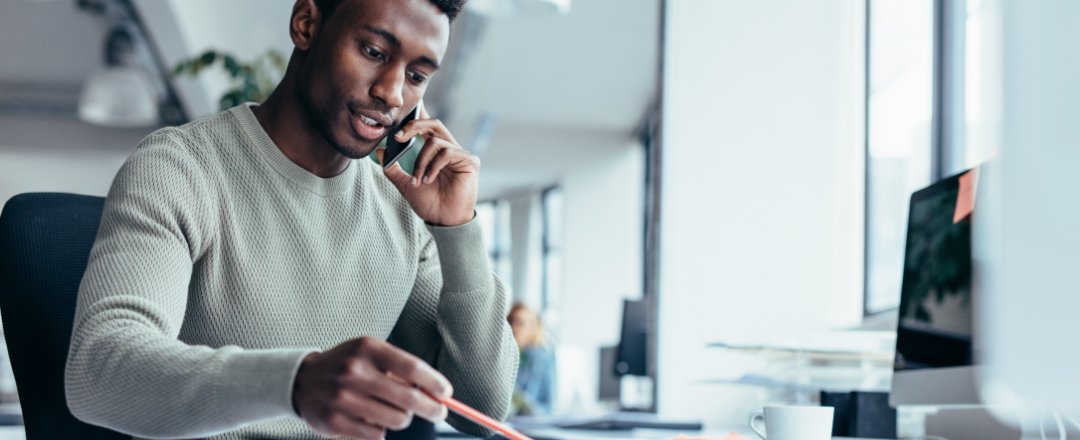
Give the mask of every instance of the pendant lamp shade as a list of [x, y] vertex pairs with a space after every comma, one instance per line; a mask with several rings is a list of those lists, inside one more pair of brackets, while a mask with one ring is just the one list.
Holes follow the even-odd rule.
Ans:
[[79, 101], [79, 118], [86, 122], [107, 127], [128, 128], [153, 126], [160, 121], [157, 93], [148, 75], [140, 69], [133, 67], [116, 66], [102, 70], [92, 75], [84, 84]]

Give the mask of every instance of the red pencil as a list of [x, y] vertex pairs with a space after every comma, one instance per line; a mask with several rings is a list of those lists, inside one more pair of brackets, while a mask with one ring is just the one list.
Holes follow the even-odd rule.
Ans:
[[532, 439], [517, 431], [489, 417], [481, 412], [466, 405], [452, 398], [434, 398], [447, 406], [451, 410], [460, 415], [474, 422], [496, 431], [511, 440], [532, 440]]

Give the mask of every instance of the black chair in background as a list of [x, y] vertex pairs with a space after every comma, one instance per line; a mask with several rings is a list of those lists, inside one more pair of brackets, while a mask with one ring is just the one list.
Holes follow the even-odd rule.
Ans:
[[[6, 203], [0, 216], [0, 312], [19, 395], [28, 440], [78, 439], [83, 440], [129, 440], [130, 436], [81, 422], [67, 409], [63, 380], [78, 290], [100, 222], [104, 201], [101, 197], [56, 193], [28, 193], [15, 196]], [[387, 440], [428, 440], [437, 437], [433, 425], [418, 418], [405, 431], [388, 433]]]
[[129, 440], [129, 436], [81, 422], [72, 415], [66, 406], [63, 379], [78, 289], [100, 221], [104, 199], [99, 197], [52, 193], [30, 193], [16, 196], [9, 200], [0, 214], [0, 309], [11, 362], [19, 393], [28, 440], [50, 439]]

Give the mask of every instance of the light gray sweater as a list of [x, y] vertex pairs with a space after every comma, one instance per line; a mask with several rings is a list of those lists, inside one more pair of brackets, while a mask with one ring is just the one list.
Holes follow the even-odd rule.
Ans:
[[[340, 176], [324, 179], [311, 174], [284, 156], [257, 121], [248, 104], [213, 117], [153, 133], [142, 142], [116, 176], [106, 202], [102, 222], [79, 293], [65, 383], [69, 408], [81, 420], [143, 438], [300, 439], [320, 438], [297, 417], [291, 403], [293, 380], [303, 357], [361, 335], [385, 339], [431, 363], [450, 379], [460, 400], [500, 419], [507, 413], [518, 354], [505, 319], [506, 299], [502, 283], [491, 272], [477, 221], [455, 228], [427, 227], [372, 161], [354, 159]], [[451, 415], [451, 425], [479, 436], [488, 432]]]

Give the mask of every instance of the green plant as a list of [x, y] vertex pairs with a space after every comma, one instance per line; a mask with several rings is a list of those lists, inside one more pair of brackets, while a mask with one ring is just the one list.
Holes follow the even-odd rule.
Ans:
[[180, 62], [173, 70], [173, 75], [196, 77], [209, 68], [219, 65], [229, 76], [232, 83], [219, 100], [219, 109], [224, 110], [245, 102], [263, 102], [277, 85], [284, 73], [286, 65], [285, 57], [278, 51], [271, 49], [249, 63], [240, 61], [233, 55], [223, 51], [209, 50], [199, 55]]

